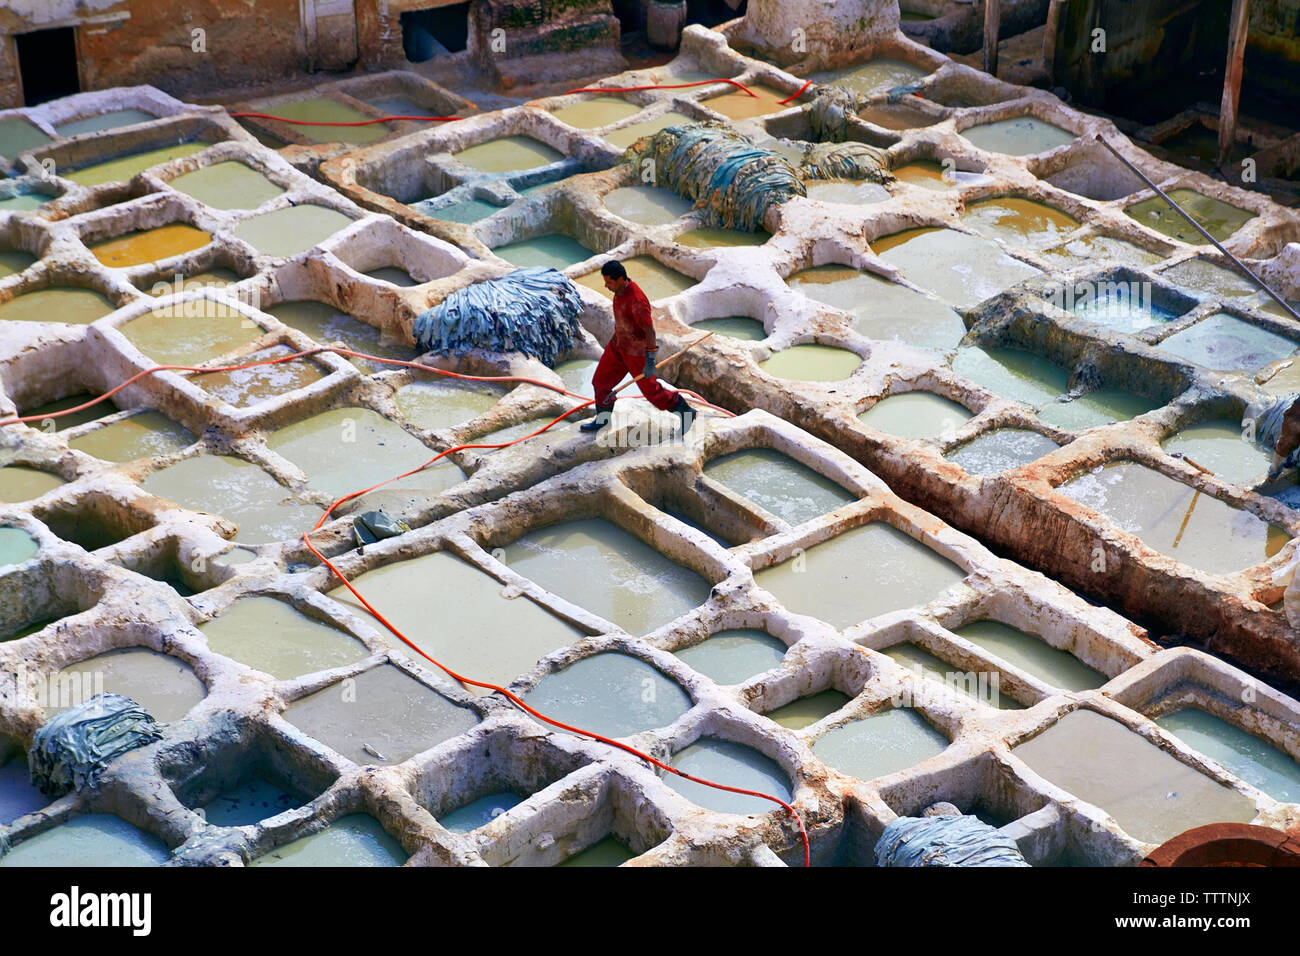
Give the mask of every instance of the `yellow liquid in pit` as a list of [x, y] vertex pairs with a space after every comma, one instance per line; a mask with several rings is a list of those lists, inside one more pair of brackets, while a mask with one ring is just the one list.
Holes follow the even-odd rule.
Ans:
[[537, 168], [564, 159], [563, 154], [538, 140], [522, 135], [513, 135], [492, 140], [472, 146], [454, 154], [454, 158], [461, 163], [484, 172], [503, 173]]
[[855, 353], [844, 349], [816, 344], [792, 345], [759, 364], [762, 370], [773, 377], [790, 380], [809, 382], [838, 381], [845, 379], [862, 364], [862, 359]]
[[136, 231], [90, 244], [89, 248], [100, 262], [111, 268], [125, 268], [169, 258], [201, 248], [211, 241], [211, 234], [184, 223], [175, 223], [170, 225], [150, 230]]
[[66, 483], [62, 478], [57, 475], [31, 468], [20, 466], [7, 466], [0, 469], [0, 503], [18, 503], [33, 499]]
[[119, 331], [148, 358], [161, 365], [196, 365], [225, 354], [261, 336], [264, 330], [245, 315], [220, 303], [204, 299], [198, 315], [176, 315], [161, 309], [126, 323]]
[[669, 127], [697, 122], [695, 119], [678, 112], [670, 111], [655, 118], [626, 126], [606, 133], [602, 138], [611, 145], [624, 150], [642, 137], [649, 136]]
[[1037, 249], [1058, 243], [1070, 232], [1079, 226], [1078, 220], [1060, 210], [1042, 203], [1018, 197], [1006, 197], [972, 204], [961, 218], [964, 223], [984, 235], [1004, 240], [1011, 244]]
[[746, 83], [747, 88], [757, 95], [753, 96], [743, 90], [734, 87], [730, 92], [703, 100], [701, 104], [733, 120], [744, 120], [768, 115], [797, 107], [799, 102], [798, 98], [786, 104], [779, 103], [791, 95], [762, 84]]
[[50, 287], [24, 294], [0, 306], [0, 321], [55, 322], [83, 325], [91, 323], [116, 309], [111, 300], [96, 290], [71, 287]]

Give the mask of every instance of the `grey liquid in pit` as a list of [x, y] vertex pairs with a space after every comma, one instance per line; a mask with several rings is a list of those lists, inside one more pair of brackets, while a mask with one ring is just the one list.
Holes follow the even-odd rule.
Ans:
[[949, 453], [945, 457], [964, 468], [968, 473], [978, 475], [995, 474], [1035, 461], [1059, 447], [1055, 442], [1043, 435], [1026, 429], [1010, 428], [998, 428], [984, 433]]
[[500, 388], [481, 383], [465, 382], [456, 379], [435, 377], [428, 380], [416, 381], [402, 387], [396, 392], [395, 399], [400, 413], [406, 421], [422, 429], [435, 430], [453, 427], [469, 422], [489, 412], [504, 393]]
[[817, 693], [801, 697], [783, 706], [766, 713], [767, 718], [788, 729], [802, 730], [833, 714], [850, 701], [849, 696], [835, 689], [828, 689]]
[[709, 461], [704, 468], [705, 474], [790, 524], [796, 526], [857, 499], [847, 489], [796, 460], [773, 449], [753, 448], [724, 455]]
[[141, 483], [144, 491], [170, 500], [186, 508], [220, 515], [234, 522], [238, 528], [234, 541], [246, 544], [266, 544], [298, 538], [315, 524], [323, 510], [320, 506], [295, 500], [292, 491], [276, 482], [272, 476], [258, 466], [230, 456], [202, 455], [187, 459], [151, 475]]
[[612, 836], [607, 836], [596, 843], [555, 865], [563, 867], [616, 867], [636, 856], [628, 848]]
[[[914, 643], [904, 642], [887, 647], [881, 652], [899, 664], [929, 680], [939, 683], [953, 691], [961, 693], [978, 702], [1003, 710], [1014, 710], [1023, 709], [1023, 705], [1004, 692], [987, 674], [967, 671], [952, 665]], [[974, 680], [969, 679], [974, 673]]]
[[711, 583], [607, 520], [592, 518], [570, 521], [529, 532], [505, 548], [504, 563], [515, 572], [536, 582], [542, 587], [636, 635], [643, 635], [685, 614], [709, 598]]
[[[386, 618], [425, 652], [466, 677], [504, 686], [530, 670], [539, 659], [584, 637], [583, 633], [522, 595], [512, 599], [503, 595], [504, 586], [490, 575], [449, 552], [440, 551], [423, 557], [395, 562], [354, 577], [352, 582], [376, 608], [381, 608]], [[369, 615], [347, 588], [341, 586], [328, 593], [381, 633], [384, 641], [410, 657], [411, 653]], [[427, 609], [434, 606], [442, 609], [436, 619], [431, 619]], [[476, 688], [471, 693], [486, 694], [487, 690]]]
[[1200, 570], [1220, 574], [1233, 573], [1258, 564], [1277, 553], [1289, 539], [1286, 532], [1243, 510], [1133, 461], [1118, 461], [1064, 483], [1060, 492], [1096, 510], [1152, 548]]
[[871, 247], [881, 259], [896, 267], [904, 277], [917, 286], [930, 291], [953, 306], [969, 308], [1021, 281], [1041, 274], [1040, 270], [1011, 256], [990, 240], [944, 228], [922, 228], [908, 230], [872, 241]]
[[1043, 421], [1063, 429], [1078, 430], [1120, 421], [1126, 421], [1159, 407], [1161, 402], [1114, 388], [1104, 388], [1075, 397], [1068, 401], [1061, 399], [1046, 404], [1038, 411], [1038, 417]]
[[[79, 682], [92, 686], [95, 693], [114, 693], [129, 697], [145, 708], [160, 723], [178, 720], [206, 696], [206, 689], [187, 664], [177, 658], [141, 646], [113, 650], [65, 667], [51, 680], [70, 679], [72, 675], [80, 675]], [[52, 708], [50, 714], [66, 708]]]
[[1209, 469], [1225, 480], [1247, 488], [1264, 477], [1271, 465], [1272, 453], [1259, 448], [1253, 441], [1245, 440], [1242, 423], [1230, 419], [1205, 422], [1184, 428], [1163, 442], [1164, 450], [1171, 454], [1180, 454], [1201, 466]]
[[788, 649], [785, 643], [763, 631], [743, 629], [718, 631], [699, 644], [675, 652], [677, 657], [695, 670], [722, 685], [740, 684], [779, 665]]
[[1022, 116], [1015, 118], [980, 124], [964, 129], [960, 134], [978, 148], [1013, 156], [1033, 155], [1071, 143], [1077, 138], [1074, 133], [1031, 116]]
[[[389, 663], [364, 672], [347, 682], [331, 685], [291, 704], [284, 713], [285, 720], [348, 759], [360, 764], [397, 764], [471, 729], [479, 721], [475, 712], [455, 704]], [[386, 609], [392, 605], [384, 603], [380, 597], [370, 598]], [[366, 746], [380, 754], [377, 758]]]
[[967, 331], [962, 320], [952, 308], [939, 300], [916, 292], [906, 287], [848, 266], [833, 264], [805, 269], [790, 276], [786, 283], [814, 300], [851, 313], [853, 329], [868, 338], [900, 342], [926, 348], [945, 349], [955, 347]]
[[398, 266], [385, 266], [369, 270], [363, 273], [366, 277], [399, 287], [410, 287], [420, 283], [408, 272]]
[[842, 533], [807, 549], [800, 559], [792, 559], [754, 573], [756, 584], [772, 593], [789, 611], [818, 618], [843, 629], [883, 613], [926, 604], [963, 579], [966, 572], [942, 556], [882, 521], [877, 521]]
[[863, 780], [872, 780], [906, 769], [943, 752], [951, 742], [917, 711], [907, 708], [892, 708], [860, 720], [856, 720], [834, 729], [821, 737], [812, 746], [813, 753], [828, 766], [841, 773]]
[[1216, 761], [1241, 779], [1281, 802], [1300, 803], [1300, 765], [1288, 754], [1263, 738], [1255, 736], [1199, 708], [1190, 707], [1155, 719], [1158, 725], [1181, 741], [1189, 748], [1198, 751]]
[[503, 792], [488, 794], [437, 818], [439, 823], [445, 828], [455, 833], [468, 833], [488, 824], [498, 816], [522, 802], [523, 798], [513, 793]]
[[103, 813], [79, 816], [22, 842], [0, 858], [0, 868], [45, 867], [138, 867], [159, 865], [170, 855], [166, 845], [155, 837], [112, 815]]
[[[341, 343], [346, 349], [382, 358], [392, 358], [411, 362], [416, 356], [414, 349], [406, 343], [387, 338], [380, 329], [360, 321], [324, 302], [312, 300], [297, 300], [269, 307], [265, 311], [290, 327], [304, 333], [320, 344]], [[344, 357], [365, 374], [389, 370], [399, 367], [352, 357]]]
[[964, 406], [938, 395], [923, 391], [913, 391], [885, 397], [857, 417], [863, 424], [899, 437], [917, 439], [936, 438], [947, 440], [972, 417], [972, 413]]
[[616, 738], [670, 725], [691, 708], [691, 699], [681, 686], [650, 665], [629, 655], [617, 652], [604, 652], [580, 660], [561, 671], [547, 675], [523, 698], [528, 705], [555, 720], [605, 736]]
[[1004, 398], [1022, 402], [1036, 408], [1054, 400], [1068, 389], [1070, 372], [1033, 353], [1019, 349], [967, 346], [957, 350], [952, 362], [952, 371]]
[[[727, 786], [751, 790], [772, 795], [788, 802], [792, 799], [789, 778], [777, 763], [752, 748], [724, 739], [704, 737], [674, 755], [670, 762], [671, 766], [685, 773], [708, 780], [725, 781]], [[672, 774], [665, 774], [663, 780], [671, 788], [698, 806], [723, 813], [744, 814], [764, 813], [782, 809], [778, 803], [755, 796], [719, 790]]]
[[186, 447], [196, 441], [196, 436], [182, 426], [156, 411], [144, 411], [85, 433], [69, 440], [69, 447], [103, 460], [120, 463], [170, 454]]
[[283, 680], [356, 662], [370, 654], [365, 645], [347, 633], [306, 614], [283, 601], [268, 596], [254, 596], [239, 599], [214, 619], [198, 626], [212, 651]]
[[62, 122], [55, 127], [57, 133], [62, 137], [71, 137], [90, 132], [95, 132], [140, 123], [151, 122], [159, 118], [153, 114], [134, 108], [108, 111], [98, 114]]
[[821, 202], [851, 205], [866, 205], [888, 200], [891, 194], [885, 187], [877, 183], [845, 181], [808, 182], [805, 187], [808, 199]]
[[1191, 768], [1115, 720], [1086, 709], [1072, 711], [1033, 738], [1013, 748], [1012, 753], [1049, 782], [1107, 812], [1125, 832], [1141, 842], [1159, 844], [1187, 830], [1211, 823], [1249, 823], [1255, 816], [1254, 801]]
[[589, 258], [596, 253], [569, 236], [557, 232], [523, 240], [492, 248], [494, 254], [517, 267], [547, 267], [563, 270]]
[[302, 801], [263, 779], [255, 779], [245, 784], [220, 794], [202, 808], [208, 825], [223, 827], [249, 826], [301, 805]]
[[1290, 355], [1300, 343], [1286, 336], [1259, 327], [1237, 317], [1221, 313], [1213, 315], [1165, 339], [1158, 344], [1158, 349], [1210, 369], [1221, 370], [1242, 369], [1250, 372]]
[[21, 116], [11, 115], [0, 119], [0, 155], [12, 162], [21, 152], [44, 145], [52, 141], [51, 137], [36, 126]]
[[329, 208], [311, 203], [301, 204], [257, 215], [243, 221], [234, 228], [233, 236], [249, 244], [261, 255], [276, 257], [290, 257], [306, 251], [353, 222], [349, 216]]
[[1052, 646], [1040, 638], [994, 620], [978, 620], [954, 629], [954, 633], [1055, 688], [1071, 691], [1080, 691], [1099, 687], [1108, 680], [1107, 676], [1093, 669], [1071, 654]]
[[693, 202], [678, 196], [667, 188], [644, 185], [617, 188], [605, 194], [604, 203], [607, 209], [616, 216], [637, 224], [650, 226], [665, 225], [675, 221], [693, 209]]
[[407, 855], [397, 840], [387, 833], [375, 819], [365, 814], [351, 814], [341, 818], [315, 834], [300, 838], [252, 860], [248, 866], [323, 867], [379, 866], [401, 866], [407, 859]]
[[51, 798], [45, 797], [36, 786], [31, 783], [26, 756], [17, 756], [0, 766], [0, 825], [8, 825], [21, 816], [43, 809], [52, 802]]

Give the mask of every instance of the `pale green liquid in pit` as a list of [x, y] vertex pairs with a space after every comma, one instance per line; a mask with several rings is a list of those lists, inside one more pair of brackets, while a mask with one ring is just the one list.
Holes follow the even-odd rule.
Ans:
[[766, 338], [767, 334], [762, 322], [746, 316], [733, 316], [699, 321], [690, 326], [693, 332], [713, 332], [719, 336], [724, 336], [743, 341], [760, 341]]
[[719, 631], [701, 643], [675, 652], [677, 657], [695, 670], [722, 685], [735, 685], [744, 683], [752, 677], [776, 667], [784, 657], [788, 649], [783, 642], [763, 631], [739, 629]]
[[885, 187], [877, 183], [840, 181], [826, 181], [806, 183], [807, 198], [821, 202], [854, 205], [872, 204], [890, 199], [890, 193]]
[[667, 127], [698, 122], [690, 117], [675, 111], [670, 111], [655, 118], [632, 124], [606, 133], [602, 138], [611, 145], [624, 150], [640, 138], [651, 135]]
[[554, 233], [493, 248], [494, 254], [518, 267], [549, 267], [562, 270], [591, 257], [595, 253], [568, 235]]
[[234, 236], [252, 245], [259, 254], [276, 257], [290, 257], [310, 249], [352, 222], [350, 217], [327, 207], [306, 203], [300, 205], [261, 214], [244, 221], [233, 229]]
[[[366, 488], [404, 473], [434, 458], [436, 454], [399, 426], [370, 409], [358, 407], [346, 407], [322, 413], [274, 432], [267, 439], [267, 447], [298, 466], [307, 476], [311, 487], [337, 497]], [[433, 494], [439, 493], [462, 481], [465, 474], [445, 458], [425, 470], [385, 486], [384, 490], [416, 490]]]
[[106, 461], [121, 463], [170, 454], [190, 445], [197, 439], [193, 434], [159, 412], [144, 411], [69, 440], [69, 447]]
[[[191, 376], [191, 381], [213, 397], [237, 407], [245, 407], [301, 389], [323, 379], [326, 375], [325, 370], [307, 358], [293, 361]], [[241, 363], [262, 362], [293, 354], [298, 350], [285, 345], [278, 345], [247, 354], [241, 358]]]
[[563, 362], [556, 365], [554, 370], [560, 377], [564, 385], [569, 391], [588, 397], [594, 397], [593, 374], [598, 363], [594, 360], [586, 359], [576, 359]]
[[19, 116], [0, 117], [0, 156], [12, 161], [22, 152], [49, 143], [52, 139], [33, 124]]
[[206, 689], [187, 664], [177, 658], [141, 646], [113, 650], [63, 668], [59, 676], [82, 675], [81, 685], [94, 687], [97, 694], [101, 675], [104, 693], [121, 694], [137, 702], [158, 722], [177, 721], [206, 696]]
[[492, 140], [472, 146], [454, 154], [454, 158], [461, 163], [484, 172], [502, 173], [532, 169], [559, 161], [564, 158], [563, 154], [538, 140], [522, 135], [513, 135]]
[[223, 210], [238, 209], [253, 209], [282, 194], [285, 190], [254, 169], [239, 161], [226, 161], [204, 167], [171, 180], [172, 187], [197, 199], [210, 207]]
[[992, 238], [1002, 239], [1011, 245], [1035, 249], [1040, 249], [1057, 243], [1079, 226], [1078, 220], [1060, 210], [1048, 205], [1017, 197], [1005, 197], [972, 204], [961, 218], [963, 223], [976, 231]]
[[694, 247], [733, 247], [762, 245], [771, 238], [770, 234], [761, 229], [753, 232], [746, 232], [734, 229], [705, 228], [701, 227], [679, 234], [673, 241], [679, 244]]
[[1120, 461], [1105, 466], [1100, 472], [1086, 474], [1061, 485], [1060, 492], [1101, 513], [1152, 548], [1193, 567], [1212, 573], [1231, 573], [1259, 564], [1279, 551], [1290, 536], [1249, 512], [1232, 506], [1133, 461]]
[[884, 613], [927, 603], [966, 577], [962, 569], [888, 524], [877, 521], [842, 533], [805, 551], [802, 571], [798, 570], [793, 559], [755, 573], [755, 583], [769, 591], [790, 611], [818, 618], [841, 629]]
[[758, 365], [768, 375], [781, 379], [810, 382], [839, 381], [845, 379], [862, 364], [862, 358], [855, 353], [845, 349], [817, 344], [803, 344], [792, 346], [776, 353]]
[[1103, 235], [1096, 235], [1076, 238], [1055, 248], [1040, 252], [1040, 256], [1064, 269], [1086, 264], [1101, 266], [1118, 264], [1144, 268], [1162, 260], [1162, 256], [1125, 240]]
[[482, 200], [470, 199], [434, 209], [420, 207], [419, 203], [410, 204], [430, 217], [439, 220], [467, 224], [475, 223], [493, 214], [502, 208]]
[[664, 225], [675, 221], [693, 208], [693, 204], [665, 188], [643, 185], [624, 187], [612, 190], [604, 196], [604, 204], [609, 211], [620, 218], [642, 225]]
[[116, 306], [103, 294], [94, 290], [71, 287], [50, 287], [21, 295], [0, 306], [0, 321], [55, 322], [83, 325], [88, 324], [115, 310]]
[[[1175, 189], [1166, 191], [1171, 200], [1176, 203], [1217, 240], [1224, 242], [1247, 222], [1256, 217], [1256, 213], [1206, 196], [1189, 189]], [[1160, 196], [1153, 196], [1127, 208], [1124, 212], [1139, 222], [1163, 234], [1193, 245], [1205, 245], [1207, 240]]]
[[60, 137], [71, 137], [85, 133], [99, 131], [134, 124], [155, 121], [158, 117], [142, 110], [132, 108], [106, 112], [61, 123], [54, 128]]
[[7, 825], [19, 817], [44, 808], [51, 802], [30, 781], [26, 757], [16, 757], [0, 767], [0, 825]]
[[[513, 599], [501, 596], [505, 587], [493, 577], [449, 552], [437, 552], [424, 557], [396, 562], [355, 577], [352, 583], [404, 634], [428, 654], [466, 677], [505, 686], [531, 669], [539, 659], [580, 639], [584, 634], [521, 595]], [[388, 644], [404, 648], [377, 623], [346, 588], [341, 586], [328, 593], [378, 630]], [[431, 606], [440, 608], [436, 617], [428, 613]], [[485, 689], [475, 688], [471, 692], [485, 695]]]
[[1021, 281], [1041, 274], [1039, 270], [1010, 256], [993, 242], [949, 229], [926, 228], [907, 231], [874, 241], [872, 247], [882, 259], [893, 265], [912, 283], [930, 291], [954, 306], [968, 308]]
[[1074, 133], [1032, 117], [1024, 116], [1011, 119], [976, 125], [965, 130], [960, 134], [978, 148], [1014, 156], [1033, 155], [1071, 143], [1076, 139]]
[[293, 841], [251, 861], [248, 866], [323, 867], [381, 866], [400, 866], [406, 862], [407, 856], [400, 843], [386, 832], [375, 819], [365, 814], [353, 814], [343, 817], [319, 832]]
[[857, 499], [848, 490], [803, 464], [773, 449], [755, 448], [731, 453], [712, 460], [704, 467], [704, 473], [783, 520], [795, 526]]
[[363, 274], [369, 278], [400, 287], [410, 287], [420, 283], [401, 267], [387, 266], [367, 271]]
[[1229, 822], [1247, 823], [1256, 815], [1252, 800], [1204, 776], [1116, 721], [1088, 710], [1076, 710], [1011, 751], [1036, 773], [1068, 792], [1093, 804], [1112, 816], [1119, 826], [1138, 841], [1159, 844], [1187, 830], [1210, 823]]
[[319, 506], [293, 501], [291, 490], [282, 486], [258, 466], [229, 456], [201, 455], [178, 463], [148, 477], [141, 484], [144, 491], [170, 500], [186, 508], [220, 515], [234, 522], [238, 528], [234, 541], [246, 544], [265, 544], [298, 538], [315, 524], [323, 510]]
[[1252, 371], [1287, 356], [1300, 345], [1296, 340], [1258, 327], [1234, 316], [1220, 313], [1203, 320], [1163, 340], [1157, 347], [1161, 350], [1210, 369], [1221, 370], [1241, 369]]
[[972, 474], [981, 475], [994, 474], [1032, 462], [1058, 448], [1055, 442], [1043, 435], [1025, 429], [1001, 428], [987, 432], [945, 456]]
[[37, 258], [28, 252], [19, 250], [2, 250], [0, 254], [0, 278], [20, 273], [36, 262]]
[[128, 180], [140, 172], [170, 160], [194, 154], [213, 144], [208, 142], [190, 142], [130, 154], [110, 161], [89, 166], [72, 172], [60, 171], [59, 176], [86, 187]]
[[1084, 320], [1106, 326], [1120, 332], [1133, 333], [1157, 324], [1167, 323], [1177, 317], [1177, 313], [1149, 301], [1144, 301], [1141, 295], [1134, 300], [1132, 285], [1124, 284], [1102, 288], [1095, 297], [1073, 301], [1071, 311]]
[[[340, 102], [326, 98], [316, 98], [306, 100], [277, 102], [266, 105], [257, 111], [287, 119], [318, 122], [343, 123], [358, 122], [373, 119], [370, 115]], [[294, 124], [292, 128], [311, 142], [322, 143], [335, 142], [358, 143], [374, 143], [393, 133], [392, 127], [382, 122], [361, 126], [319, 126]]]
[[[291, 704], [284, 714], [285, 720], [346, 758], [362, 765], [396, 764], [469, 730], [479, 721], [470, 709], [455, 705], [389, 663], [355, 676], [348, 684], [334, 684]], [[363, 749], [366, 744], [383, 756], [378, 758]]]
[[[269, 307], [266, 311], [288, 326], [304, 333], [317, 342], [323, 344], [341, 343], [347, 349], [382, 358], [394, 358], [406, 361], [412, 360], [416, 354], [412, 346], [386, 338], [380, 329], [360, 321], [326, 303], [310, 300], [300, 300]], [[371, 373], [399, 367], [369, 361], [364, 359], [348, 358], [362, 372]]]
[[26, 532], [18, 528], [6, 527], [0, 527], [0, 567], [22, 563], [36, 554], [39, 549], [38, 543]]
[[1272, 454], [1257, 447], [1254, 442], [1243, 440], [1242, 425], [1234, 420], [1218, 420], [1190, 426], [1172, 436], [1162, 444], [1166, 452], [1182, 454], [1195, 463], [1209, 469], [1222, 478], [1243, 487], [1248, 487], [1264, 477], [1271, 464]]
[[965, 326], [955, 311], [944, 303], [873, 275], [842, 265], [823, 265], [793, 274], [787, 281], [789, 285], [814, 300], [851, 313], [853, 329], [868, 338], [901, 342], [922, 347], [944, 349], [954, 347], [965, 334]]
[[897, 86], [913, 85], [916, 81], [928, 74], [928, 70], [901, 60], [889, 59], [876, 59], [860, 65], [815, 73], [810, 76], [814, 83], [842, 86], [865, 95], [886, 91]]
[[949, 744], [948, 738], [931, 726], [919, 712], [905, 708], [893, 708], [864, 719], [851, 722], [827, 733], [812, 745], [813, 753], [828, 766], [841, 773], [864, 780], [871, 780], [904, 770], [943, 752]]
[[440, 111], [435, 107], [427, 107], [403, 96], [390, 96], [392, 97], [365, 98], [365, 102], [379, 110], [386, 116], [415, 116], [420, 117], [436, 115]]
[[1053, 647], [1040, 638], [993, 620], [978, 620], [953, 630], [955, 634], [985, 649], [1005, 661], [1020, 668], [1050, 686], [1070, 691], [1079, 691], [1101, 687], [1109, 678], [1093, 669], [1068, 652]]
[[616, 96], [597, 96], [551, 111], [551, 115], [565, 124], [578, 129], [590, 129], [606, 126], [631, 117], [641, 111], [642, 107]]
[[[670, 765], [693, 776], [725, 783], [729, 786], [769, 794], [789, 802], [792, 797], [788, 776], [777, 763], [752, 748], [723, 739], [704, 737], [673, 756]], [[698, 806], [721, 813], [756, 814], [782, 809], [778, 804], [760, 797], [723, 791], [669, 773], [662, 778], [668, 786]]]
[[[35, 422], [35, 425], [47, 431], [61, 431], [94, 421], [120, 411], [109, 399], [77, 412], [55, 418], [49, 418]], [[25, 416], [39, 415], [48, 416], [82, 405], [97, 397], [83, 391], [39, 406], [22, 409], [21, 414]]]
[[198, 316], [170, 314], [164, 308], [121, 325], [120, 332], [148, 358], [161, 365], [195, 366], [225, 354], [261, 336], [264, 330], [241, 312], [209, 300]]
[[799, 698], [766, 714], [767, 717], [783, 727], [794, 730], [801, 730], [814, 724], [837, 711], [852, 699], [837, 690], [829, 689], [818, 693]]
[[110, 814], [90, 814], [78, 817], [25, 841], [0, 858], [0, 867], [139, 867], [160, 865], [169, 855], [167, 847], [155, 837]]
[[219, 795], [202, 808], [209, 825], [222, 827], [249, 826], [299, 806], [301, 801], [277, 787], [261, 779], [254, 779], [248, 783]]
[[523, 698], [528, 705], [555, 720], [602, 735], [616, 738], [670, 725], [691, 707], [691, 700], [681, 686], [650, 665], [626, 654], [608, 651], [582, 659], [559, 672], [547, 675]]
[[222, 267], [217, 267], [212, 269], [183, 275], [178, 285], [174, 273], [170, 276], [151, 281], [137, 281], [137, 287], [143, 291], [155, 296], [168, 295], [210, 287], [215, 288], [222, 288], [243, 278], [233, 271]]
[[1075, 430], [1131, 419], [1159, 407], [1159, 403], [1118, 389], [1105, 388], [1080, 396], [1069, 402], [1056, 402], [1045, 404], [1038, 414], [1040, 419], [1061, 428]]
[[958, 350], [952, 361], [952, 371], [1005, 398], [1037, 407], [1044, 405], [1068, 390], [1069, 372], [1032, 353], [1018, 349], [996, 348], [984, 349], [970, 345]]
[[17, 212], [35, 210], [55, 197], [39, 192], [31, 192], [29, 193], [22, 193], [6, 198], [0, 198], [0, 212]]
[[879, 401], [869, 409], [858, 416], [859, 421], [872, 428], [903, 438], [925, 438], [950, 436], [972, 417], [972, 413], [962, 405], [938, 395], [922, 391], [915, 391], [890, 396]]
[[881, 652], [908, 669], [958, 692], [962, 693], [981, 703], [1005, 710], [1024, 709], [1022, 705], [1000, 690], [995, 695], [991, 681], [980, 682], [977, 677], [974, 687], [966, 677], [967, 672], [950, 664], [913, 643], [902, 643], [891, 646]]
[[515, 794], [507, 792], [488, 794], [437, 819], [444, 828], [456, 833], [468, 833], [488, 824], [498, 816], [522, 802], [522, 798]]
[[629, 860], [634, 858], [634, 854], [612, 836], [607, 836], [586, 849], [560, 862], [557, 866], [574, 867], [616, 867]]
[[0, 503], [16, 503], [30, 500], [67, 483], [60, 476], [35, 469], [21, 466], [9, 466], [0, 469]]
[[1281, 802], [1300, 802], [1300, 765], [1283, 750], [1199, 708], [1188, 708], [1156, 719], [1158, 725], [1181, 740], [1184, 744], [1218, 762], [1235, 775]]
[[[678, 293], [696, 284], [696, 280], [674, 270], [649, 256], [644, 255], [622, 260], [631, 280], [637, 284], [652, 302]], [[613, 294], [605, 288], [600, 271], [596, 270], [574, 280], [612, 299]]]
[[413, 382], [396, 391], [395, 398], [399, 411], [406, 421], [423, 429], [435, 430], [458, 426], [481, 416], [489, 411], [503, 394], [500, 389], [487, 385], [448, 379], [434, 378], [428, 381]]
[[283, 680], [352, 663], [365, 657], [369, 652], [363, 644], [348, 634], [303, 613], [283, 601], [271, 597], [257, 596], [238, 600], [213, 620], [199, 626], [213, 651]]
[[692, 570], [678, 564], [624, 530], [601, 518], [571, 521], [530, 532], [506, 547], [504, 562], [517, 573], [532, 580], [548, 590], [620, 626], [632, 634], [641, 635], [674, 620], [708, 600], [711, 584]]

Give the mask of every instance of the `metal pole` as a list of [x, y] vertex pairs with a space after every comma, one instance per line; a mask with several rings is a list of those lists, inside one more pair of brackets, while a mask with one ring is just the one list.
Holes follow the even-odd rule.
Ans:
[[1105, 147], [1148, 186], [1160, 196], [1190, 224], [1221, 252], [1244, 274], [1281, 306], [1291, 317], [1300, 323], [1300, 314], [1209, 233], [1139, 169], [1119, 152], [1099, 134], [1094, 138]]

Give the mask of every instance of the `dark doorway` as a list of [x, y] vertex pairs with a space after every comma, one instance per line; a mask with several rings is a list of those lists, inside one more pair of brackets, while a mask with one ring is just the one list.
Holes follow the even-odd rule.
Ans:
[[437, 56], [463, 51], [467, 48], [469, 7], [468, 1], [430, 9], [403, 12], [400, 16], [404, 52], [408, 61], [415, 63], [424, 62]]
[[724, 0], [687, 0], [688, 23], [703, 25], [710, 28], [744, 15], [747, 5], [747, 0], [742, 0], [735, 9]]
[[80, 92], [75, 36], [73, 27], [64, 27], [15, 35], [25, 105], [31, 106], [64, 96]]

